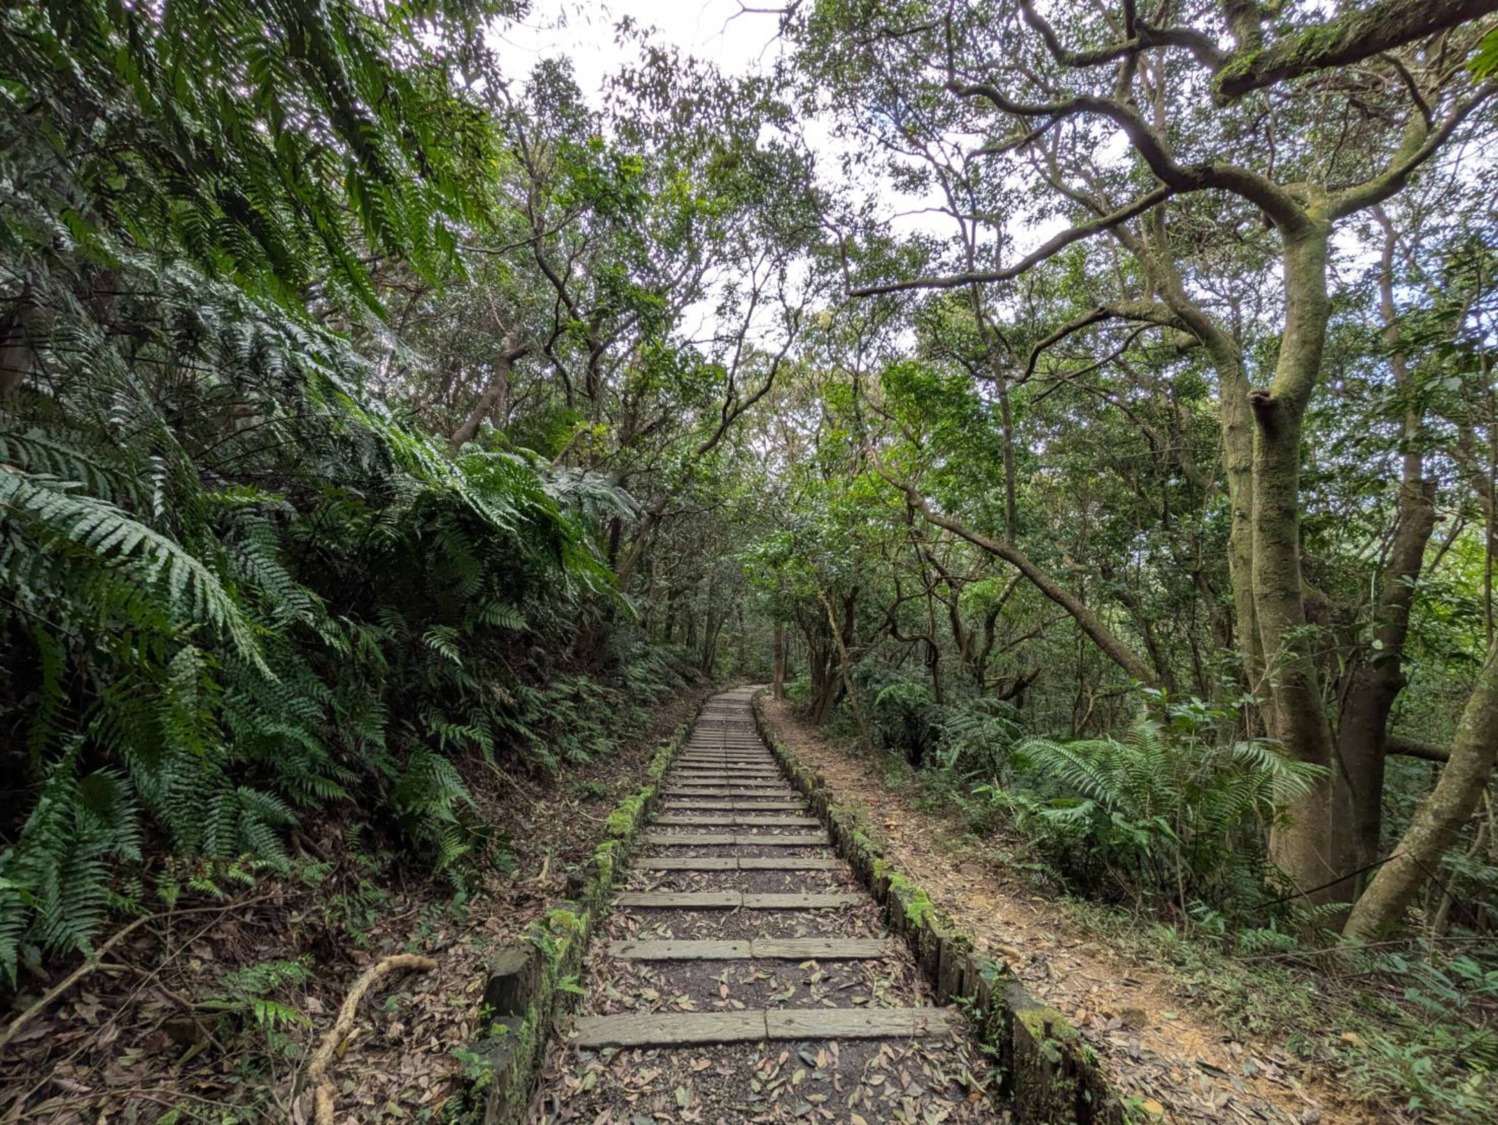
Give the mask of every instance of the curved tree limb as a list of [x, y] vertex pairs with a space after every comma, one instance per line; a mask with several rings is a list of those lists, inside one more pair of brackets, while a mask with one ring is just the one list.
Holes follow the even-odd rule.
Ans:
[[1444, 763], [1450, 760], [1451, 752], [1449, 748], [1399, 736], [1390, 736], [1386, 743], [1387, 753], [1440, 763]]
[[1329, 210], [1330, 218], [1340, 218], [1382, 203], [1401, 191], [1411, 175], [1437, 152], [1461, 123], [1498, 91], [1498, 81], [1489, 81], [1481, 86], [1473, 96], [1459, 103], [1433, 128], [1423, 127], [1423, 118], [1418, 122], [1412, 121], [1406, 140], [1381, 174], [1334, 195]]
[[365, 970], [355, 982], [341, 1006], [333, 1028], [323, 1037], [308, 1066], [307, 1081], [314, 1088], [316, 1119], [317, 1125], [334, 1125], [333, 1083], [327, 1077], [328, 1069], [352, 1029], [359, 1003], [372, 986], [385, 976], [395, 972], [434, 970], [437, 966], [436, 959], [414, 954], [397, 954], [386, 957]]
[[1156, 206], [1176, 193], [1168, 187], [1162, 186], [1102, 218], [1078, 224], [1058, 234], [1011, 267], [994, 271], [981, 271], [922, 278], [865, 286], [850, 290], [850, 296], [869, 296], [916, 289], [951, 289], [973, 284], [1009, 280], [1020, 275], [1074, 243], [1100, 233]]
[[1000, 111], [1020, 118], [1096, 116], [1112, 122], [1122, 130], [1132, 146], [1160, 182], [1179, 193], [1216, 189], [1231, 192], [1258, 206], [1286, 235], [1302, 234], [1309, 224], [1308, 216], [1296, 197], [1268, 177], [1236, 164], [1211, 162], [1183, 165], [1176, 160], [1163, 136], [1151, 126], [1133, 105], [1116, 98], [1085, 94], [1047, 103], [1018, 102], [991, 83], [962, 83], [953, 77], [947, 81], [947, 90], [964, 98], [982, 97]]
[[1342, 934], [1349, 938], [1366, 941], [1399, 924], [1405, 911], [1476, 808], [1498, 757], [1498, 642], [1494, 642], [1459, 721], [1448, 760], [1435, 787], [1421, 802], [1393, 857], [1381, 867], [1350, 913]]
[[1126, 39], [1103, 47], [1085, 51], [1073, 51], [1064, 47], [1054, 29], [1035, 8], [1031, 0], [1019, 0], [1024, 21], [1041, 36], [1053, 58], [1061, 65], [1072, 68], [1088, 68], [1106, 64], [1152, 48], [1172, 46], [1186, 48], [1205, 66], [1215, 71], [1225, 64], [1228, 58], [1207, 35], [1188, 27], [1155, 27], [1133, 15], [1131, 4], [1127, 16]]
[[1325, 69], [1352, 64], [1498, 11], [1498, 0], [1377, 0], [1369, 6], [1346, 11], [1335, 19], [1302, 28], [1261, 50], [1246, 50], [1227, 60], [1214, 79], [1214, 89], [1222, 100], [1233, 100], [1253, 90], [1265, 88]]
[[1114, 319], [1130, 320], [1160, 327], [1182, 328], [1182, 322], [1163, 303], [1145, 300], [1101, 305], [1063, 325], [1036, 343], [1030, 351], [1025, 374], [1018, 382], [1023, 383], [1032, 377], [1040, 357], [1046, 350], [1075, 333], [1095, 324]]
[[1156, 684], [1156, 676], [1150, 664], [1112, 631], [1095, 612], [1018, 547], [984, 535], [933, 509], [914, 487], [891, 476], [881, 468], [875, 468], [881, 477], [904, 494], [910, 506], [929, 523], [947, 530], [1016, 567], [1042, 594], [1066, 611], [1102, 652], [1132, 678], [1147, 685]]

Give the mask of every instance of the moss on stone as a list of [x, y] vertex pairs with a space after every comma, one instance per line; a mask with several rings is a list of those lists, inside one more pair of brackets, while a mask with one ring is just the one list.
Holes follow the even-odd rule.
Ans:
[[1080, 1037], [1078, 1030], [1060, 1011], [1051, 1007], [1040, 1006], [1016, 1010], [1015, 1016], [1036, 1041], [1051, 1039], [1061, 1042], [1070, 1042], [1079, 1041]]
[[931, 924], [937, 919], [937, 911], [926, 892], [900, 873], [890, 870], [888, 875], [890, 892], [900, 903], [910, 927], [914, 928]]
[[633, 835], [642, 821], [651, 799], [654, 795], [654, 787], [648, 786], [638, 792], [624, 799], [606, 819], [605, 828], [607, 835], [617, 840], [623, 840]]

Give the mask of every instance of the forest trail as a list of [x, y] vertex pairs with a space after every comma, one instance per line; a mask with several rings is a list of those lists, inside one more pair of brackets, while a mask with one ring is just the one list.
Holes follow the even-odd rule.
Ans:
[[553, 1044], [537, 1121], [642, 1122], [664, 1117], [685, 1122], [828, 1120], [862, 1122], [997, 1120], [985, 1094], [985, 1064], [965, 1036], [962, 1018], [950, 1009], [931, 1006], [925, 983], [904, 944], [890, 938], [877, 906], [833, 852], [823, 827], [781, 774], [755, 729], [749, 704], [754, 688], [741, 688], [713, 697], [674, 766], [644, 846], [584, 966], [580, 1012], [570, 1039]]

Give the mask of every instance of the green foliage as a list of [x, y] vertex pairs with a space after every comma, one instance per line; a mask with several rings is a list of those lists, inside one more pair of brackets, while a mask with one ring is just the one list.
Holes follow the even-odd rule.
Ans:
[[[291, 1004], [275, 997], [277, 993], [305, 982], [314, 975], [308, 963], [304, 960], [275, 960], [256, 963], [225, 973], [219, 980], [220, 993], [205, 999], [200, 1005], [206, 1010], [245, 1015], [268, 1035], [311, 1022], [307, 1016]], [[282, 1041], [285, 1046], [295, 1046], [289, 1041]]]
[[[18, 178], [63, 238], [97, 254], [116, 238], [178, 256], [207, 271], [298, 307], [311, 284], [327, 285], [375, 303], [363, 247], [408, 259], [436, 276], [450, 263], [460, 223], [479, 219], [468, 184], [492, 153], [486, 116], [447, 77], [456, 59], [429, 45], [446, 39], [474, 55], [484, 17], [511, 9], [508, 3], [390, 3], [377, 15], [345, 0], [308, 5], [252, 0], [126, 6], [98, 0], [58, 0], [8, 8], [0, 25], [7, 159], [19, 163], [53, 154], [69, 159], [67, 178], [39, 172]], [[17, 235], [15, 214], [4, 220], [10, 242]]]
[[1263, 895], [1267, 868], [1263, 851], [1264, 827], [1290, 797], [1307, 789], [1319, 774], [1314, 768], [1287, 760], [1266, 742], [1220, 740], [1219, 725], [1230, 717], [1191, 700], [1179, 702], [1160, 696], [1165, 717], [1138, 719], [1125, 737], [1059, 742], [1029, 737], [1014, 747], [1012, 783], [981, 785], [977, 791], [1010, 812], [1032, 848], [1065, 884], [1087, 895], [1162, 906], [1173, 904], [1182, 919], [1200, 902], [1213, 907], [1242, 906]]
[[1479, 41], [1468, 64], [1474, 78], [1485, 79], [1498, 72], [1498, 28], [1491, 28]]
[[[495, 5], [385, 5], [378, 21], [354, 4], [288, 7], [246, 2], [139, 7], [99, 3], [26, 5], [0, 16], [7, 112], [0, 116], [0, 395], [0, 633], [12, 658], [0, 678], [0, 718], [18, 734], [1, 752], [9, 792], [0, 829], [0, 970], [13, 981], [17, 962], [88, 949], [110, 910], [144, 910], [147, 886], [168, 903], [290, 869], [284, 837], [308, 816], [353, 815], [461, 886], [475, 865], [506, 863], [504, 844], [474, 808], [464, 763], [543, 770], [609, 753], [644, 703], [681, 684], [679, 656], [632, 634], [598, 539], [606, 521], [635, 519], [639, 507], [612, 479], [514, 451], [467, 446], [456, 454], [396, 417], [373, 392], [377, 365], [329, 324], [354, 324], [377, 295], [366, 260], [387, 255], [429, 279], [456, 280], [454, 240], [487, 221], [472, 179], [491, 157], [493, 120], [461, 95], [448, 69]], [[603, 637], [568, 657], [573, 639]]]
[[1402, 1005], [1381, 997], [1373, 1001], [1388, 1021], [1389, 1030], [1376, 1026], [1343, 1037], [1340, 1052], [1351, 1086], [1367, 1099], [1401, 1103], [1407, 1113], [1449, 1120], [1476, 1119], [1491, 1105], [1498, 1066], [1498, 1035], [1484, 1017], [1498, 1001], [1498, 972], [1467, 955], [1429, 957], [1386, 951], [1368, 957], [1356, 967], [1401, 990]]
[[934, 700], [929, 689], [919, 683], [897, 680], [879, 691], [873, 698], [873, 719], [879, 736], [885, 746], [901, 750], [913, 765], [920, 765], [936, 742], [940, 732], [933, 721]]

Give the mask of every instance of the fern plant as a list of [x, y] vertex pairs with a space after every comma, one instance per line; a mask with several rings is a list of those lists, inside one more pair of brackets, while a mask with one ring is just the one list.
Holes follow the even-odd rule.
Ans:
[[1133, 902], [1173, 905], [1184, 918], [1196, 901], [1217, 905], [1239, 903], [1262, 887], [1264, 830], [1288, 798], [1309, 788], [1320, 774], [1317, 768], [1294, 762], [1263, 741], [1215, 742], [1212, 726], [1192, 719], [1185, 710], [1172, 707], [1166, 720], [1140, 718], [1123, 737], [1064, 742], [1028, 737], [1014, 748], [1016, 779], [1010, 785], [982, 785], [978, 790], [1009, 811], [1041, 857], [1068, 885], [1083, 893]]
[[599, 649], [596, 661], [554, 662], [578, 636], [628, 631], [626, 607], [597, 545], [602, 521], [634, 519], [638, 505], [607, 476], [559, 468], [522, 451], [448, 448], [401, 421], [372, 393], [378, 370], [352, 343], [379, 314], [371, 258], [439, 284], [462, 276], [455, 240], [484, 228], [495, 128], [453, 66], [484, 66], [483, 19], [506, 3], [383, 4], [378, 16], [348, 0], [298, 7], [252, 0], [139, 5], [49, 0], [0, 13], [0, 343], [0, 642], [0, 721], [19, 735], [0, 746], [0, 977], [14, 981], [18, 963], [88, 949], [113, 910], [133, 911], [288, 871], [287, 834], [310, 818], [354, 816], [393, 850], [460, 883], [497, 848], [463, 781], [469, 759], [539, 770], [609, 752], [632, 695], [679, 683], [668, 661]]

